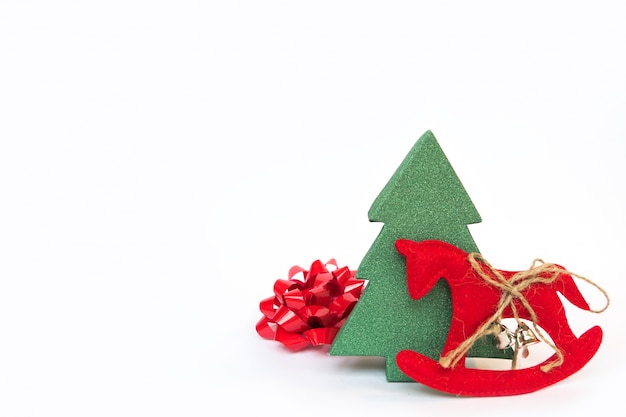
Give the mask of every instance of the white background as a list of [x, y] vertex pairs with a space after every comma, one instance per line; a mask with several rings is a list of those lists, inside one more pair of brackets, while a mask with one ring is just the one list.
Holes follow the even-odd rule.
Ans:
[[[518, 415], [617, 414], [606, 406], [623, 395], [625, 243], [626, 69], [626, 14], [619, 2], [435, 2], [430, 7], [419, 2], [317, 1], [163, 1], [0, 1], [0, 416], [314, 416], [320, 412], [335, 416]], [[612, 304], [604, 315], [571, 310], [570, 321], [577, 334], [598, 323], [606, 334], [598, 355], [580, 372], [556, 385], [522, 397], [456, 399], [415, 384], [387, 383], [381, 360], [327, 356], [323, 348], [293, 354], [254, 333], [259, 301], [270, 295], [274, 281], [285, 276], [292, 265], [308, 266], [313, 260], [333, 258], [355, 269], [381, 227], [366, 220], [369, 206], [418, 137], [431, 128], [484, 219], [470, 229], [482, 253], [498, 268], [524, 270], [536, 256], [561, 264], [596, 281], [610, 293]], [[600, 307], [602, 300], [593, 289], [581, 286], [587, 298]]]

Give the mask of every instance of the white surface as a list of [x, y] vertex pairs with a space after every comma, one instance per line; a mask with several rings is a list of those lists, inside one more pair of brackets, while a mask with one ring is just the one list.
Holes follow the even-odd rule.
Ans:
[[[621, 396], [624, 367], [625, 196], [626, 74], [624, 12], [619, 2], [439, 2], [431, 7], [405, 2], [232, 2], [145, 1], [75, 2], [3, 1], [0, 6], [0, 416], [88, 416], [315, 415], [320, 408], [335, 416], [528, 415], [616, 413], [605, 406]], [[291, 354], [257, 336], [253, 326], [260, 317], [257, 304], [292, 265], [336, 257], [341, 264], [356, 267], [381, 226], [367, 222], [368, 207], [417, 138], [428, 128], [435, 134], [484, 220], [470, 229], [484, 255], [502, 269], [524, 269], [536, 257], [561, 264], [600, 283], [612, 296], [611, 309], [599, 316], [572, 310], [570, 320], [578, 333], [599, 323], [607, 334], [599, 353], [582, 371], [553, 387], [518, 398], [459, 399], [435, 393], [417, 384], [387, 384], [380, 359], [328, 357], [320, 349]]]

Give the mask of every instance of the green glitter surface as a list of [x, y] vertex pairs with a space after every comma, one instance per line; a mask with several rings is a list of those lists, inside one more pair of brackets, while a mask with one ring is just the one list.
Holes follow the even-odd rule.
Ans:
[[[468, 252], [479, 252], [466, 225], [481, 222], [480, 216], [433, 134], [428, 130], [415, 144], [374, 202], [368, 214], [370, 222], [384, 222], [382, 230], [366, 254], [358, 268], [357, 277], [369, 281], [366, 290], [337, 336], [330, 350], [330, 355], [343, 356], [380, 356], [386, 358], [386, 375], [388, 381], [413, 381], [396, 366], [395, 357], [400, 350], [411, 349], [435, 359], [439, 357], [445, 342], [452, 317], [450, 294], [447, 284], [442, 280], [421, 300], [412, 300], [408, 294], [406, 278], [406, 260], [395, 250], [395, 240], [402, 238], [418, 241], [430, 239], [442, 240], [455, 245]], [[503, 357], [503, 353], [490, 344], [480, 340], [469, 352], [469, 356], [484, 357]]]

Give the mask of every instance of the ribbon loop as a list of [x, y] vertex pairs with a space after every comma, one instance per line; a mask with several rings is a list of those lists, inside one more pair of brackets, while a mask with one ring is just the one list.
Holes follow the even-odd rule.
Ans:
[[[288, 272], [288, 279], [278, 279], [273, 286], [274, 296], [260, 301], [260, 310], [263, 316], [257, 323], [256, 328], [258, 334], [265, 339], [276, 340], [295, 352], [309, 346], [316, 346], [331, 343], [363, 292], [366, 281], [355, 278], [355, 273], [346, 266], [339, 268], [335, 258], [324, 263], [319, 260], [314, 261], [308, 271], [300, 266], [292, 266]], [[302, 273], [302, 280], [294, 278]]]

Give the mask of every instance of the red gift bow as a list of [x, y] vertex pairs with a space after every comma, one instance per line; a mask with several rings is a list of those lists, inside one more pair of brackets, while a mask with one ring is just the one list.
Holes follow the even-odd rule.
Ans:
[[[347, 267], [338, 268], [337, 262], [333, 258], [324, 264], [319, 260], [314, 261], [308, 271], [298, 266], [291, 267], [287, 280], [279, 279], [274, 283], [274, 296], [265, 299], [260, 302], [260, 309], [264, 316], [256, 325], [257, 333], [263, 338], [278, 341], [293, 351], [300, 350], [308, 346], [315, 346], [332, 343], [336, 335], [362, 294], [366, 281], [354, 278], [356, 271], [352, 271]], [[304, 280], [292, 278], [299, 273], [303, 274]], [[335, 270], [329, 272], [328, 265], [335, 266]]]

